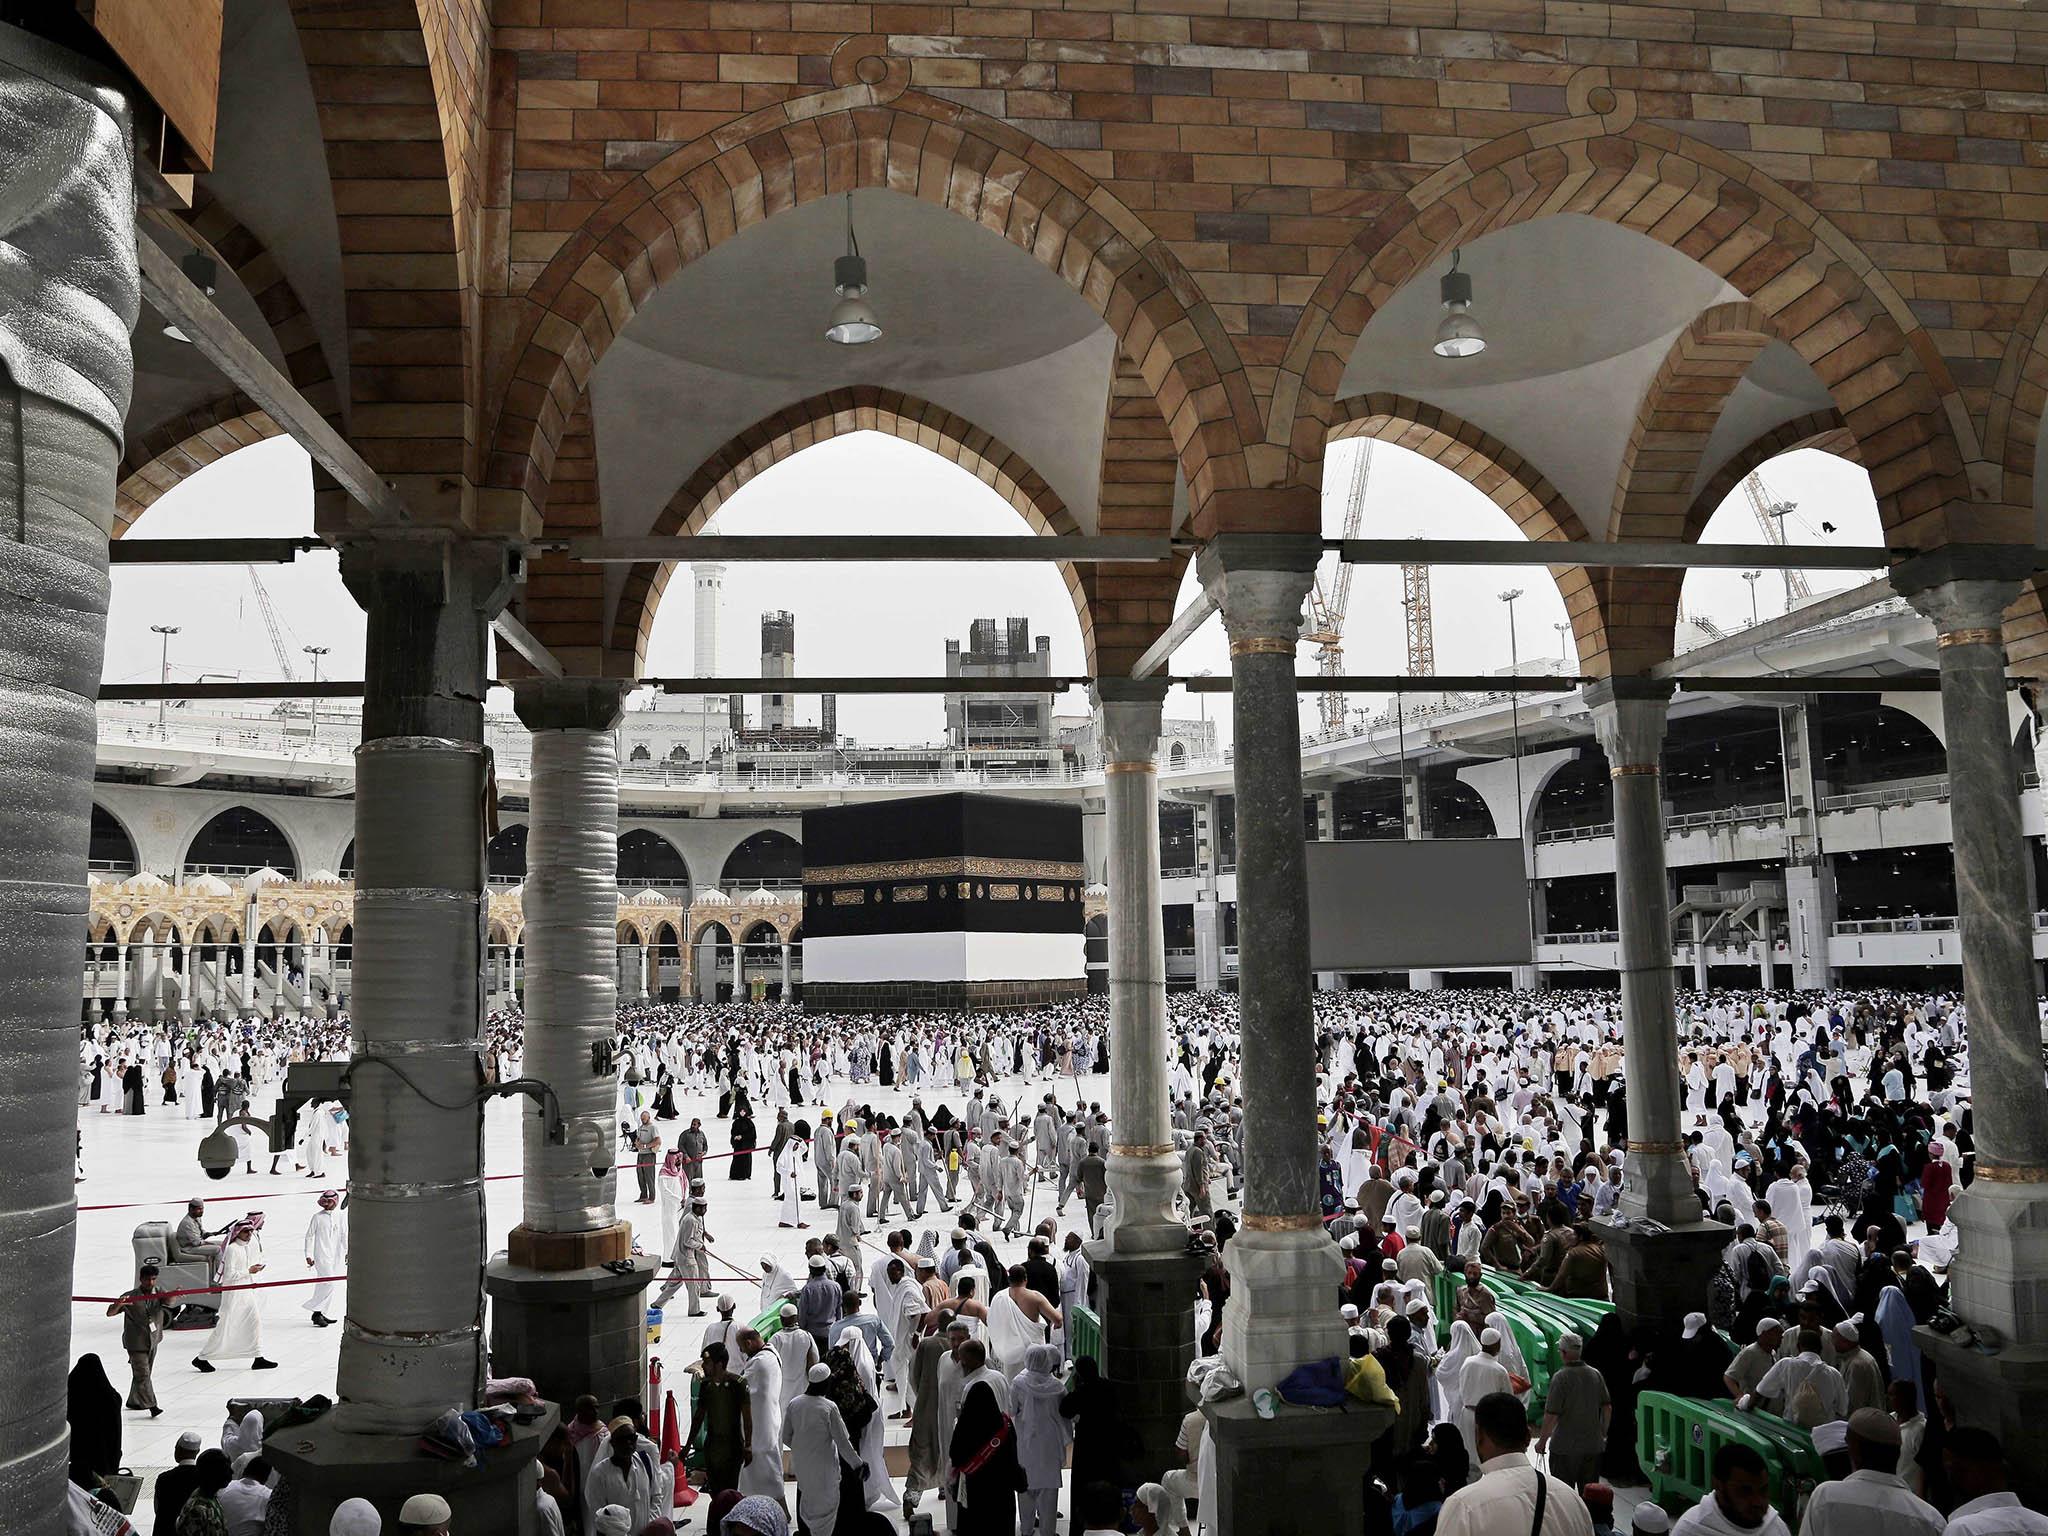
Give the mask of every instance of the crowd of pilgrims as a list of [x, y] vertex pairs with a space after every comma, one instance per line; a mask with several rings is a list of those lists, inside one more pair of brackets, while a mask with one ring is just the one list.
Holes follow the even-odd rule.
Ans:
[[[782, 1479], [742, 1447], [793, 1435], [799, 1514], [810, 1531], [856, 1530], [862, 1509], [944, 1494], [952, 1533], [1052, 1532], [1061, 1471], [1071, 1454], [1075, 1536], [1120, 1433], [1089, 1358], [1074, 1359], [1066, 1317], [1092, 1286], [1081, 1241], [1114, 1211], [1103, 1177], [1111, 1125], [1078, 1079], [1109, 1070], [1108, 1009], [1097, 999], [1002, 1014], [830, 1017], [774, 1005], [622, 1006], [613, 1047], [622, 1164], [636, 1171], [640, 1202], [660, 1206], [660, 1243], [694, 1317], [717, 1313], [691, 1347], [702, 1400], [690, 1433], [707, 1455], [709, 1494], [783, 1502]], [[1959, 1000], [1910, 992], [1679, 994], [1682, 1134], [1702, 1209], [1735, 1231], [1717, 1282], [1686, 1326], [1661, 1337], [1608, 1318], [1579, 1347], [1607, 1410], [1589, 1432], [1583, 1401], [1541, 1421], [1554, 1465], [1568, 1453], [1580, 1482], [1636, 1483], [1634, 1402], [1642, 1390], [1739, 1399], [1823, 1427], [1872, 1408], [1903, 1424], [1910, 1488], [1948, 1509], [1940, 1445], [1954, 1418], [1909, 1332], [1939, 1311], [1955, 1233], [1946, 1208], [1973, 1176], [1966, 1017]], [[1620, 1197], [1629, 1111], [1618, 999], [1611, 992], [1323, 992], [1315, 995], [1321, 1211], [1347, 1262], [1333, 1305], [1399, 1411], [1371, 1457], [1382, 1530], [1426, 1536], [1443, 1501], [1479, 1474], [1484, 1395], [1529, 1381], [1483, 1270], [1507, 1271], [1565, 1296], [1607, 1297], [1607, 1260], [1590, 1224]], [[348, 1056], [346, 1016], [270, 1023], [103, 1024], [81, 1039], [81, 1104], [114, 1113], [232, 1110], [298, 1060]], [[1176, 994], [1167, 999], [1171, 1112], [1194, 1246], [1206, 1256], [1195, 1300], [1198, 1355], [1219, 1348], [1242, 1154], [1238, 1018], [1233, 996]], [[615, 1416], [581, 1402], [549, 1467], [568, 1527], [603, 1536], [612, 1507], [591, 1494], [621, 1482], [636, 1533], [668, 1517], [637, 1402]], [[818, 1226], [798, 1271], [763, 1253], [757, 1294], [713, 1297], [706, 1249], [729, 1183], [753, 1181], [759, 1154], [781, 1228]], [[1141, 1530], [1195, 1524], [1215, 1492], [1198, 1413], [1182, 1431], [1187, 1464], [1145, 1490]], [[486, 1018], [484, 1071], [500, 1080], [520, 1075], [524, 1020], [507, 1010]], [[910, 1421], [910, 1475], [898, 1491], [879, 1464], [882, 1425], [891, 1415]], [[1429, 1280], [1445, 1267], [1468, 1275], [1450, 1319], [1438, 1319]], [[716, 1131], [683, 1114], [677, 1094], [716, 1100]], [[863, 1089], [909, 1092], [911, 1107], [893, 1115], [864, 1102]], [[786, 1327], [764, 1342], [744, 1318], [778, 1305]], [[906, 1223], [950, 1213], [954, 1230], [889, 1228], [892, 1204]]]

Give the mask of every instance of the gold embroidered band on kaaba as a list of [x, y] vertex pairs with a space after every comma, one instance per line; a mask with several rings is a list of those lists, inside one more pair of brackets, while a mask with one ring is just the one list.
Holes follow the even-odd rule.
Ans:
[[1082, 864], [1023, 859], [957, 855], [921, 859], [805, 868], [805, 885], [827, 886], [946, 876], [960, 876], [1023, 880], [1085, 880], [1085, 868]]

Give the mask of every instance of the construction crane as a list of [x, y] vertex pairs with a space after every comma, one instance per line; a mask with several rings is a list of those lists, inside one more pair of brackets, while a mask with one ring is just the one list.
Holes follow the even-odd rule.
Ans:
[[[1318, 647], [1318, 673], [1334, 678], [1343, 674], [1343, 633], [1352, 580], [1352, 566], [1340, 558], [1327, 585], [1320, 569], [1308, 595], [1308, 623], [1304, 638]], [[1346, 541], [1358, 537], [1369, 482], [1374, 442], [1365, 438], [1354, 460], [1341, 536]], [[1321, 694], [1321, 716], [1324, 730], [1341, 730], [1346, 714], [1345, 695], [1334, 690]]]
[[297, 681], [282, 632], [282, 626], [256, 566], [248, 565], [246, 569], [275, 655], [284, 680], [290, 682]]
[[[1743, 488], [1767, 543], [1782, 547], [1787, 545], [1782, 520], [1796, 512], [1796, 503], [1776, 497], [1758, 473], [1752, 473], [1743, 481]], [[1782, 572], [1785, 589], [1787, 611], [1812, 597], [1803, 571], [1787, 568]]]
[[1404, 563], [1402, 567], [1402, 601], [1406, 620], [1407, 670], [1411, 677], [1434, 676], [1432, 589], [1430, 566], [1422, 563]]

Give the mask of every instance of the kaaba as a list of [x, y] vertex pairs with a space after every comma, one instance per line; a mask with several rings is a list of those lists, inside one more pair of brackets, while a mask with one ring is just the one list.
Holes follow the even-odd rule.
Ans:
[[1083, 825], [1078, 807], [970, 794], [947, 794], [805, 811], [803, 818], [805, 909], [803, 922], [804, 1006], [825, 1013], [1023, 1008], [1082, 996], [1085, 991]]

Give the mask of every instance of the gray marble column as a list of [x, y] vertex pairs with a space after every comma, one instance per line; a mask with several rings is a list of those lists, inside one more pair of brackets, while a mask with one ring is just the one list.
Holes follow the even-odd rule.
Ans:
[[1710, 984], [1708, 951], [1706, 935], [1707, 919], [1704, 913], [1695, 910], [1690, 916], [1694, 950], [1694, 990], [1702, 995], [1709, 990]]
[[1185, 1246], [1186, 1228], [1173, 1211], [1183, 1172], [1172, 1134], [1168, 1086], [1163, 923], [1160, 897], [1157, 764], [1165, 681], [1104, 679], [1093, 690], [1104, 762], [1107, 857], [1112, 1144], [1107, 1175], [1117, 1203], [1107, 1231], [1113, 1248], [1121, 1253], [1175, 1251]]
[[1315, 536], [1224, 535], [1203, 549], [1198, 574], [1223, 614], [1232, 657], [1243, 1098], [1245, 1111], [1243, 1215], [1225, 1258], [1234, 1284], [1224, 1321], [1223, 1355], [1251, 1393], [1268, 1386], [1303, 1361], [1342, 1353], [1341, 1324], [1330, 1304], [1343, 1261], [1320, 1221], [1314, 1039], [1308, 954], [1307, 894], [1295, 663], [1303, 604], [1321, 548]]
[[2048, 1345], [2048, 1110], [2032, 964], [2031, 908], [2017, 778], [2008, 719], [2002, 612], [2018, 593], [2018, 573], [2032, 562], [2027, 552], [1964, 547], [1916, 559], [1895, 569], [1892, 582], [1936, 626], [1951, 798], [1951, 817], [1975, 1127], [1976, 1179], [1953, 1207], [1961, 1244], [1950, 1274], [1956, 1312], [2006, 1342], [2037, 1348]]
[[99, 684], [109, 587], [107, 551], [132, 373], [129, 335], [139, 311], [130, 118], [117, 81], [94, 64], [8, 25], [0, 25], [0, 282], [0, 685], [0, 1151], [0, 1242], [9, 1280], [0, 1290], [0, 1372], [9, 1388], [0, 1421], [0, 1504], [8, 1530], [63, 1529], [75, 1202], [72, 1162], [77, 1087], [77, 944], [88, 923], [87, 859]]
[[1616, 888], [1629, 1137], [1620, 1212], [1633, 1219], [1649, 1218], [1669, 1225], [1697, 1221], [1701, 1212], [1680, 1141], [1680, 1090], [1661, 790], [1661, 750], [1672, 685], [1643, 679], [1613, 679], [1587, 689], [1594, 727], [1612, 777], [1616, 854]]

